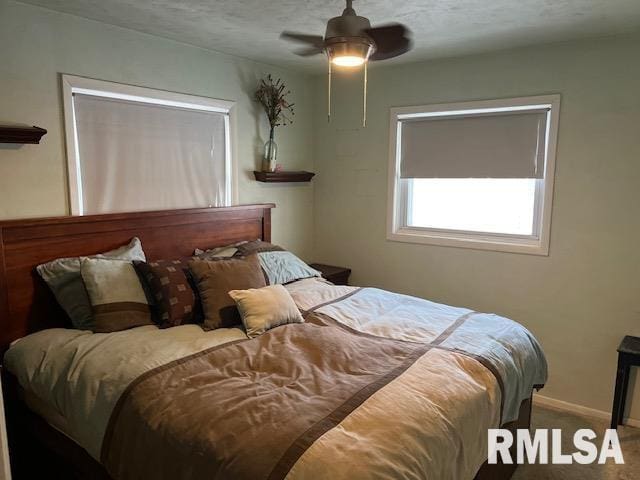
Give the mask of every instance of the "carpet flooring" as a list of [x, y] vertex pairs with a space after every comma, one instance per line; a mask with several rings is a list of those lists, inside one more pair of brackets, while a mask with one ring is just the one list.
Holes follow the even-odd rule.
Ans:
[[[531, 465], [520, 465], [511, 480], [633, 480], [640, 479], [640, 429], [626, 426], [622, 426], [617, 429], [625, 464], [619, 465], [609, 458], [605, 465], [596, 464], [588, 465], [582, 465], [574, 463], [570, 465], [535, 464]], [[604, 431], [609, 426], [609, 422], [602, 419], [572, 414], [562, 411], [549, 408], [544, 408], [536, 405], [533, 410], [532, 423], [532, 428], [559, 429], [563, 430], [562, 453], [572, 453], [576, 450], [573, 444], [573, 435], [577, 429], [586, 428], [594, 430], [598, 435], [598, 439], [595, 443], [599, 452]]]

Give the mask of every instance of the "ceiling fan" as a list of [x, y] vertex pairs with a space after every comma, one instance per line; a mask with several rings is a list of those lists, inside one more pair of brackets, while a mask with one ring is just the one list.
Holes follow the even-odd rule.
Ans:
[[357, 67], [364, 64], [364, 97], [363, 126], [366, 126], [366, 111], [367, 67], [368, 61], [377, 61], [389, 59], [406, 53], [411, 47], [410, 32], [403, 24], [393, 23], [371, 28], [370, 22], [366, 17], [358, 16], [352, 6], [352, 0], [346, 0], [346, 7], [341, 16], [331, 18], [328, 22], [324, 36], [285, 31], [281, 33], [281, 38], [303, 44], [307, 47], [293, 52], [301, 56], [310, 56], [323, 53], [327, 55], [329, 61], [328, 78], [328, 119], [330, 119], [331, 103], [331, 81], [332, 65], [340, 67]]

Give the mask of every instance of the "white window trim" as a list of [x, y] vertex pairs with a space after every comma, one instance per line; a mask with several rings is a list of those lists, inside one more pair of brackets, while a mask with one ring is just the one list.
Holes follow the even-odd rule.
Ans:
[[78, 93], [117, 99], [205, 111], [225, 113], [225, 125], [226, 171], [230, 172], [226, 179], [226, 205], [238, 204], [238, 168], [236, 158], [237, 147], [236, 126], [236, 105], [234, 101], [223, 100], [171, 92], [63, 74], [62, 79], [66, 142], [69, 199], [71, 214], [75, 216], [83, 215], [81, 202], [82, 194], [81, 176], [73, 94]]
[[[552, 205], [554, 186], [556, 150], [560, 108], [560, 94], [492, 100], [404, 107], [394, 107], [390, 109], [390, 130], [387, 209], [387, 239], [393, 241], [506, 252], [548, 256], [549, 251]], [[402, 225], [407, 206], [402, 204], [406, 195], [401, 194], [404, 183], [400, 177], [400, 120], [412, 118], [442, 116], [454, 114], [498, 112], [507, 108], [513, 110], [534, 109], [543, 107], [551, 107], [547, 131], [547, 146], [544, 179], [539, 181], [535, 189], [542, 189], [541, 195], [537, 195], [536, 212], [539, 219], [537, 234], [532, 236], [518, 236], [409, 227]]]

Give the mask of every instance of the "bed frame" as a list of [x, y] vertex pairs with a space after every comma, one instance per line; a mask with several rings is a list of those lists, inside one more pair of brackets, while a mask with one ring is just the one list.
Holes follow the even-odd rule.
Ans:
[[247, 239], [271, 240], [271, 211], [275, 204], [259, 204], [228, 207], [49, 218], [20, 220], [0, 222], [0, 354], [4, 354], [10, 342], [29, 333], [47, 328], [69, 326], [68, 319], [45, 284], [35, 272], [35, 266], [55, 258], [86, 255], [107, 251], [127, 243], [136, 235], [140, 238], [147, 257], [151, 259], [172, 258], [192, 255], [195, 248], [220, 246]]
[[[229, 207], [34, 219], [0, 222], [0, 355], [4, 354], [12, 341], [33, 332], [47, 328], [69, 326], [69, 321], [42, 280], [35, 272], [35, 265], [60, 257], [88, 255], [112, 249], [126, 243], [134, 236], [140, 237], [147, 258], [156, 259], [191, 255], [195, 248], [223, 246], [237, 241], [256, 239], [271, 240], [271, 211], [275, 204], [257, 204]], [[2, 378], [4, 387], [11, 460], [15, 480], [31, 478], [90, 479], [108, 479], [106, 472], [88, 453], [29, 409], [23, 400], [21, 390], [15, 378], [3, 369]], [[485, 465], [478, 472], [476, 480], [506, 480], [512, 475], [516, 465]], [[531, 402], [527, 399], [521, 406], [519, 419], [505, 428], [528, 428], [530, 424]]]

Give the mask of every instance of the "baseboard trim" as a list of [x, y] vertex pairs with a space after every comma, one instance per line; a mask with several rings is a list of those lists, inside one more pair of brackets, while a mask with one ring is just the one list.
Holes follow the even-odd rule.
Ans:
[[[579, 414], [587, 416], [590, 416], [610, 421], [611, 417], [611, 413], [560, 400], [555, 399], [534, 393], [533, 398], [533, 404]], [[640, 419], [626, 418], [623, 421], [624, 425], [633, 427], [640, 428]]]

